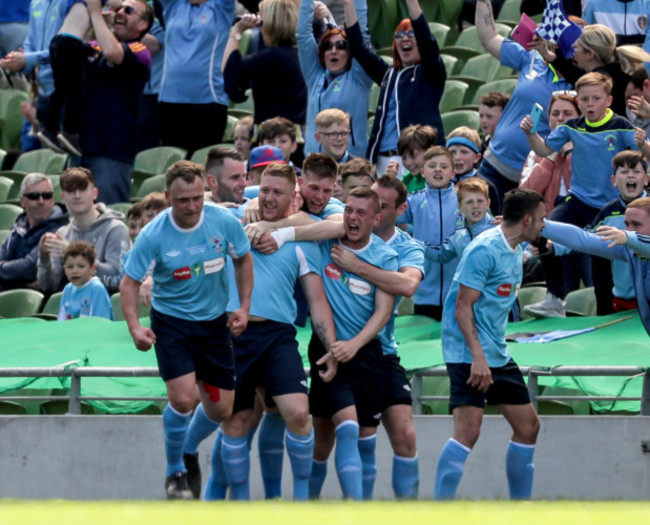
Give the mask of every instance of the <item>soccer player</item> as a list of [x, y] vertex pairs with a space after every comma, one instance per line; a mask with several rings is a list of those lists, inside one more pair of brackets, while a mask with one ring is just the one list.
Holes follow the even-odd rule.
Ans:
[[[382, 344], [388, 344], [386, 325], [391, 316], [395, 297], [383, 290], [361, 275], [343, 270], [335, 261], [350, 250], [366, 262], [388, 271], [398, 270], [397, 254], [372, 232], [381, 220], [380, 205], [377, 194], [368, 188], [360, 187], [351, 191], [345, 206], [344, 221], [345, 235], [341, 240], [321, 241], [322, 271], [324, 287], [333, 312], [337, 339], [328, 354], [318, 337], [312, 336], [309, 347], [309, 357], [312, 370], [312, 381], [309, 400], [315, 428], [326, 419], [334, 423], [336, 438], [335, 465], [344, 497], [359, 500], [363, 497], [362, 478], [362, 462], [359, 447], [362, 440], [374, 435], [382, 413], [385, 375], [382, 363]], [[339, 362], [337, 374], [331, 382], [325, 383], [315, 371], [320, 371], [325, 358]]]
[[495, 404], [513, 429], [506, 457], [506, 470], [511, 499], [529, 499], [531, 495], [534, 469], [532, 460], [539, 427], [539, 420], [532, 404], [521, 372], [509, 353], [505, 341], [505, 331], [509, 312], [516, 299], [516, 291], [522, 280], [522, 242], [535, 242], [544, 226], [545, 207], [543, 197], [534, 191], [522, 189], [513, 189], [506, 193], [503, 208], [503, 221], [500, 226], [486, 231], [474, 240], [463, 253], [445, 303], [442, 322], [442, 347], [450, 382], [450, 407], [454, 420], [454, 432], [443, 448], [438, 461], [434, 495], [435, 499], [454, 499], [463, 471], [464, 462], [479, 436], [485, 403]]
[[[161, 376], [166, 384], [169, 402], [163, 413], [163, 423], [167, 463], [165, 486], [168, 499], [193, 499], [187, 480], [187, 470], [183, 463], [183, 445], [193, 409], [197, 402], [197, 391], [206, 413], [211, 420], [219, 422], [231, 416], [235, 385], [234, 360], [229, 330], [234, 335], [240, 335], [247, 326], [253, 282], [253, 265], [249, 243], [241, 225], [229, 211], [216, 205], [204, 206], [205, 179], [202, 167], [189, 161], [178, 161], [167, 170], [165, 195], [171, 206], [158, 215], [141, 233], [125, 268], [125, 275], [120, 286], [122, 307], [129, 330], [137, 348], [145, 352], [154, 344]], [[138, 318], [138, 290], [151, 262], [155, 261], [151, 316], [151, 328], [143, 327]], [[232, 258], [241, 306], [228, 317], [225, 312], [228, 299], [228, 280], [225, 269], [227, 256]]]
[[[293, 323], [296, 316], [296, 306], [293, 296], [294, 286], [299, 279], [309, 305], [314, 332], [328, 351], [335, 339], [334, 325], [320, 275], [320, 251], [315, 243], [302, 242], [286, 244], [274, 254], [264, 255], [252, 250], [257, 283], [253, 289], [248, 328], [240, 335], [233, 338], [236, 366], [236, 391], [233, 415], [224, 422], [222, 443], [215, 443], [214, 459], [220, 450], [233, 499], [249, 499], [249, 467], [248, 436], [257, 386], [263, 386], [268, 397], [272, 398], [287, 426], [285, 441], [294, 476], [294, 500], [307, 500], [314, 439], [309, 413], [306, 377], [295, 337], [296, 333]], [[295, 170], [287, 164], [271, 164], [262, 175], [259, 198], [263, 220], [272, 222], [285, 217], [290, 210], [296, 186]], [[232, 293], [227, 310], [237, 310], [240, 300]], [[208, 483], [206, 498], [212, 499], [212, 484]]]

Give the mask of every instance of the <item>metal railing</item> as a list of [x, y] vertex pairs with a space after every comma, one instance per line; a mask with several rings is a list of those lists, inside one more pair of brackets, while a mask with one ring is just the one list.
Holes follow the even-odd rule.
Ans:
[[[591, 401], [641, 401], [640, 415], [650, 416], [650, 368], [638, 366], [559, 366], [551, 368], [538, 368], [522, 366], [521, 371], [528, 379], [527, 384], [531, 399], [536, 408], [539, 401], [553, 400], [564, 401], [568, 400]], [[165, 401], [167, 396], [81, 396], [81, 380], [85, 377], [159, 377], [159, 370], [154, 367], [60, 367], [0, 368], [0, 377], [27, 377], [32, 378], [55, 377], [70, 377], [70, 389], [67, 395], [30, 396], [1, 396], [0, 400], [17, 401], [35, 401], [68, 400], [68, 414], [81, 414], [81, 405], [82, 401], [102, 400], [125, 401]], [[539, 395], [539, 387], [538, 380], [539, 376], [568, 377], [620, 376], [627, 377], [644, 376], [641, 397], [617, 396], [595, 396]], [[434, 396], [423, 395], [423, 386], [422, 381], [424, 377], [447, 377], [447, 372], [444, 366], [415, 371], [412, 378], [413, 414], [422, 414], [422, 401], [448, 401], [448, 395]]]
[[[559, 366], [551, 368], [536, 368], [523, 365], [520, 369], [523, 375], [527, 377], [527, 387], [533, 404], [537, 410], [539, 401], [553, 400], [558, 401], [641, 401], [640, 415], [650, 416], [650, 368], [638, 366]], [[619, 396], [557, 395], [539, 395], [539, 385], [538, 380], [539, 376], [568, 377], [621, 376], [631, 378], [637, 376], [643, 376], [642, 393], [640, 397]], [[422, 401], [448, 401], [449, 395], [441, 395], [435, 396], [423, 395], [423, 387], [422, 378], [427, 377], [447, 377], [447, 372], [444, 366], [414, 371], [411, 383], [413, 402], [413, 414], [422, 414]]]

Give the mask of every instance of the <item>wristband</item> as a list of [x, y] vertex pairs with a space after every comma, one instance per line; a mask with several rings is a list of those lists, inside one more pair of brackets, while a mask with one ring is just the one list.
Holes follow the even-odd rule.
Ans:
[[295, 241], [295, 227], [284, 227], [286, 228], [281, 228], [270, 233], [271, 237], [275, 240], [277, 244], [279, 249], [287, 242], [291, 242]]

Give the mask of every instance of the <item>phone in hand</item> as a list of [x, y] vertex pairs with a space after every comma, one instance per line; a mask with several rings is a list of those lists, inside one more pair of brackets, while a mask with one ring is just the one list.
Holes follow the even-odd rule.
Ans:
[[533, 124], [531, 129], [530, 134], [536, 133], [542, 115], [544, 110], [542, 106], [538, 103], [535, 103], [532, 108], [530, 114], [531, 119]]

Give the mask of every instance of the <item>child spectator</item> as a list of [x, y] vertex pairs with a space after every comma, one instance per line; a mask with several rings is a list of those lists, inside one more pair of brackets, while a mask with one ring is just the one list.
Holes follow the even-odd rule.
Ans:
[[[251, 151], [249, 163], [249, 169], [247, 177], [247, 184], [249, 187], [254, 186], [259, 186], [262, 173], [267, 166], [272, 163], [286, 163], [281, 149], [274, 146], [259, 146], [252, 149]], [[245, 197], [252, 198], [257, 196], [246, 193]]]
[[127, 212], [127, 226], [129, 231], [129, 235], [133, 243], [138, 234], [144, 225], [144, 221], [143, 212], [144, 208], [141, 201], [134, 204]]
[[[460, 126], [449, 133], [446, 147], [448, 148], [454, 160], [454, 168], [455, 172], [454, 183], [467, 178], [477, 176], [477, 165], [480, 163], [482, 156], [480, 152], [480, 137], [477, 131], [466, 126]], [[488, 185], [491, 208], [493, 215], [498, 215], [500, 211], [498, 207], [500, 202], [496, 187], [491, 182], [486, 181]]]
[[[437, 144], [438, 136], [437, 130], [431, 126], [418, 124], [406, 127], [400, 134], [398, 141], [398, 152], [401, 157], [403, 166], [407, 170], [403, 176], [402, 181], [407, 188], [408, 193], [413, 193], [421, 190], [426, 187], [426, 182], [424, 178], [421, 174], [423, 163], [423, 159], [426, 151]], [[388, 168], [386, 174], [393, 176], [397, 176], [397, 167], [395, 167], [395, 173], [390, 173]]]
[[143, 219], [143, 227], [147, 225], [156, 215], [168, 207], [169, 205], [163, 192], [153, 192], [148, 194], [140, 201], [143, 209], [142, 215]]
[[97, 268], [95, 260], [95, 250], [92, 244], [84, 241], [74, 241], [69, 243], [63, 254], [63, 269], [69, 282], [64, 288], [57, 320], [61, 321], [83, 317], [102, 317], [113, 320], [113, 314], [111, 300], [105, 287], [99, 279], [94, 274]]
[[253, 140], [254, 130], [254, 120], [252, 116], [246, 116], [239, 119], [236, 124], [233, 131], [234, 147], [240, 153], [247, 159], [249, 158], [251, 150], [251, 141]]
[[349, 114], [337, 108], [330, 108], [322, 111], [316, 116], [315, 123], [317, 131], [314, 135], [320, 147], [318, 151], [331, 156], [339, 164], [347, 162], [353, 158], [348, 151], [349, 140], [351, 135], [350, 120]]
[[[407, 199], [408, 207], [405, 213], [399, 218], [398, 223], [407, 223], [412, 225], [414, 238], [426, 244], [441, 245], [462, 223], [458, 210], [457, 198], [452, 181], [454, 174], [452, 154], [443, 146], [434, 146], [426, 151], [423, 158], [422, 174], [427, 184], [425, 188], [409, 195]], [[457, 260], [444, 264], [439, 264], [427, 259], [425, 263], [425, 275], [414, 297], [414, 314], [432, 317], [440, 322], [442, 314], [442, 307], [456, 268]]]
[[[635, 129], [627, 119], [613, 113], [609, 107], [612, 102], [612, 79], [600, 73], [593, 72], [582, 76], [576, 83], [578, 103], [582, 116], [565, 122], [550, 133], [545, 142], [537, 133], [531, 135], [532, 121], [528, 114], [522, 121], [521, 127], [526, 133], [530, 145], [537, 155], [545, 157], [560, 149], [568, 140], [573, 142], [571, 188], [567, 199], [553, 209], [550, 219], [583, 227], [593, 221], [600, 209], [617, 196], [616, 191], [609, 182], [610, 170], [602, 166], [610, 166], [613, 158], [619, 151], [641, 147], [646, 155], [650, 155], [650, 145], [645, 140], [645, 132], [639, 128]], [[566, 294], [561, 271], [561, 259], [552, 255], [544, 255], [542, 259], [548, 292], [545, 301], [525, 306], [525, 311], [537, 317], [565, 317], [565, 312], [563, 300]]]
[[297, 176], [300, 176], [300, 169], [291, 162], [291, 156], [296, 150], [298, 146], [296, 130], [296, 125], [287, 119], [282, 117], [275, 117], [277, 118], [268, 119], [260, 124], [258, 136], [258, 141], [260, 145], [269, 145], [278, 147], [282, 152], [284, 161], [290, 164], [296, 170]]
[[483, 138], [481, 145], [481, 155], [485, 151], [494, 133], [504, 108], [511, 96], [498, 91], [494, 91], [483, 95], [479, 99], [479, 122]]
[[355, 158], [339, 166], [339, 173], [341, 180], [342, 192], [339, 198], [343, 203], [347, 200], [347, 196], [355, 187], [370, 187], [376, 179], [376, 174], [374, 166], [368, 160], [360, 158]]

